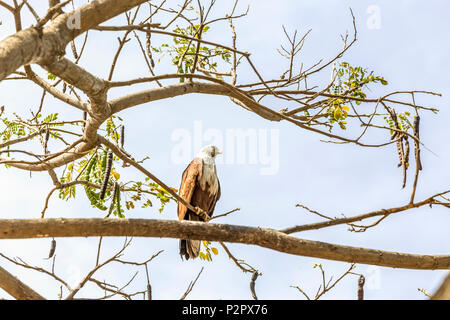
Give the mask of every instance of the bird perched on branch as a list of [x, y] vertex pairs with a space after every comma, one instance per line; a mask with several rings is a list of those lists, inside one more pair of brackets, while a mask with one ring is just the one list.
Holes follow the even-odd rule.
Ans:
[[[216, 146], [210, 145], [203, 148], [190, 163], [183, 173], [179, 193], [181, 197], [195, 208], [199, 208], [206, 214], [208, 219], [212, 217], [215, 206], [221, 194], [219, 181], [216, 170], [215, 158], [218, 154], [222, 154], [221, 150]], [[187, 260], [190, 258], [194, 259], [199, 255], [201, 242], [200, 240], [190, 240], [184, 239], [180, 241], [180, 255]], [[178, 202], [177, 213], [179, 220], [200, 221], [205, 222], [205, 218], [192, 211], [180, 202]]]

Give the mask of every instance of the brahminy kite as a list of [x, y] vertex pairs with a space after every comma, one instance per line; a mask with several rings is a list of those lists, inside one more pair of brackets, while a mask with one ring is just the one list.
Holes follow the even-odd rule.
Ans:
[[[195, 208], [197, 207], [201, 209], [211, 218], [216, 204], [219, 199], [221, 194], [220, 185], [216, 170], [215, 158], [218, 154], [222, 154], [221, 150], [215, 146], [211, 145], [203, 148], [191, 162], [183, 172], [181, 184], [179, 191], [181, 197]], [[194, 259], [199, 255], [201, 243], [201, 240], [188, 240], [184, 239], [180, 241], [180, 255], [187, 260], [190, 258]], [[193, 212], [180, 202], [178, 202], [177, 213], [179, 220], [202, 221], [203, 223], [205, 219]]]

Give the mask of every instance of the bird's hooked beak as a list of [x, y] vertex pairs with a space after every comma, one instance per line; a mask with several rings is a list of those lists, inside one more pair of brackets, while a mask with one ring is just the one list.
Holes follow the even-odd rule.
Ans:
[[218, 152], [215, 154], [223, 154], [223, 152], [219, 149], [217, 148], [216, 152]]

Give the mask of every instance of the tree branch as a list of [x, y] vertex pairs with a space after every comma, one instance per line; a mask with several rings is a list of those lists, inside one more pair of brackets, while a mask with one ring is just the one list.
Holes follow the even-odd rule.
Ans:
[[45, 300], [45, 298], [40, 295], [32, 289], [18, 279], [0, 266], [0, 287], [13, 297], [19, 300]]
[[333, 244], [296, 238], [272, 229], [253, 227], [185, 221], [142, 219], [63, 219], [6, 219], [0, 220], [0, 239], [15, 239], [53, 237], [121, 236], [148, 237], [158, 237], [231, 242], [255, 245], [290, 254], [354, 263], [358, 263], [397, 268], [430, 270], [450, 268], [450, 255], [422, 255], [393, 252]]
[[[57, 57], [63, 55], [67, 44], [76, 37], [81, 34], [103, 22], [108, 20], [130, 9], [139, 4], [146, 2], [146, 0], [130, 0], [126, 1], [118, 0], [97, 0], [68, 13], [61, 14], [45, 27], [41, 28], [32, 27], [22, 30], [0, 42], [0, 81], [5, 78], [20, 67], [31, 63], [48, 62], [53, 61]], [[70, 28], [70, 21], [79, 13], [79, 28]]]
[[442, 283], [438, 289], [431, 298], [433, 300], [450, 300], [450, 273], [449, 273]]

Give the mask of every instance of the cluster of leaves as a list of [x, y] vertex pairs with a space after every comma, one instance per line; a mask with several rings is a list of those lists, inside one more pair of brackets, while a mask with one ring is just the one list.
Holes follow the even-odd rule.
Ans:
[[111, 117], [107, 119], [106, 124], [106, 136], [112, 139], [117, 143], [119, 143], [121, 137], [119, 132], [118, 131], [118, 130], [121, 125], [117, 125], [115, 122], [115, 119], [122, 121], [124, 120], [120, 117], [116, 115], [112, 115]]
[[345, 119], [346, 119], [348, 115], [348, 111], [350, 110], [348, 106], [344, 105], [344, 100], [339, 98], [331, 100], [331, 104], [327, 111], [328, 117], [328, 119], [331, 124], [335, 123], [335, 122], [339, 124], [340, 128], [344, 130], [346, 129], [346, 125], [347, 123]]
[[[342, 94], [350, 95], [350, 96], [363, 99], [367, 97], [363, 90], [369, 83], [381, 83], [383, 86], [388, 84], [384, 77], [374, 75], [373, 71], [369, 72], [367, 68], [364, 68], [360, 66], [355, 67], [351, 66], [348, 62], [341, 62], [338, 67], [336, 71], [336, 80], [332, 87], [333, 92], [337, 95]], [[356, 103], [358, 105], [361, 103], [357, 100]]]
[[[145, 178], [145, 182], [137, 181], [132, 181], [122, 184], [122, 189], [131, 184], [126, 193], [116, 189], [120, 176], [113, 165], [111, 169], [111, 176], [107, 184], [107, 188], [104, 199], [100, 199], [100, 193], [95, 189], [88, 186], [84, 187], [87, 196], [90, 201], [92, 206], [103, 211], [109, 210], [106, 204], [110, 200], [109, 212], [121, 218], [124, 218], [124, 210], [134, 210], [138, 206], [145, 208], [154, 207], [149, 195], [156, 197], [160, 202], [160, 208], [157, 210], [162, 213], [166, 204], [173, 200], [172, 196], [165, 189], [161, 188], [157, 183], [151, 182], [149, 178]], [[60, 180], [61, 183], [67, 183], [74, 180], [77, 176], [81, 174], [81, 180], [88, 181], [98, 185], [101, 185], [105, 176], [105, 169], [107, 166], [107, 149], [99, 154], [97, 150], [91, 152], [84, 158], [77, 162], [71, 163], [66, 167]], [[75, 185], [60, 189], [59, 197], [65, 201], [76, 196], [76, 187]], [[120, 203], [120, 196], [121, 192], [125, 197], [124, 207]], [[120, 159], [113, 157], [113, 163]], [[172, 189], [176, 192], [178, 190]]]
[[[32, 127], [23, 122], [20, 118], [9, 120], [6, 116], [0, 119], [4, 127], [0, 130], [0, 136], [3, 142], [6, 142], [12, 139], [23, 137], [37, 131], [39, 127], [49, 128], [53, 127], [62, 126], [65, 124], [57, 122], [58, 118], [58, 113], [51, 113], [43, 118], [43, 114], [38, 114], [35, 118], [36, 124]], [[49, 131], [49, 138], [60, 138], [60, 133], [55, 131]], [[9, 150], [9, 145], [6, 149]], [[4, 166], [9, 167], [8, 164]], [[3, 114], [3, 108], [1, 114]]]
[[205, 248], [205, 252], [201, 251], [199, 254], [199, 257], [201, 260], [212, 261], [212, 256], [211, 252], [215, 255], [219, 254], [218, 253], [218, 249], [216, 248], [211, 246], [211, 242], [209, 241], [202, 241], [202, 243]]
[[[348, 99], [343, 98], [343, 96], [352, 96], [350, 97], [365, 99], [367, 96], [363, 90], [371, 83], [381, 83], [383, 86], [388, 84], [384, 77], [374, 75], [373, 71], [368, 72], [368, 69], [360, 66], [354, 67], [347, 62], [340, 62], [336, 71], [336, 78], [331, 87], [332, 93], [340, 97], [337, 98], [330, 98], [328, 102], [328, 106], [327, 110], [328, 120], [330, 124], [337, 123], [341, 129], [346, 130], [346, 119], [348, 115], [349, 108], [346, 104], [350, 103]], [[356, 100], [355, 103], [360, 106], [360, 101]]]
[[[144, 182], [139, 182], [131, 181], [119, 185], [120, 174], [116, 170], [114, 163], [119, 161], [120, 159], [114, 156], [113, 158], [109, 181], [105, 182], [107, 187], [104, 199], [100, 198], [100, 192], [94, 188], [88, 186], [84, 186], [85, 192], [93, 207], [97, 208], [103, 211], [108, 210], [108, 216], [112, 213], [120, 218], [124, 218], [124, 211], [134, 209], [138, 204], [143, 208], [153, 207], [153, 203], [147, 195], [151, 195], [157, 198], [161, 204], [159, 212], [163, 211], [165, 206], [172, 198], [168, 192], [155, 183], [146, 178]], [[102, 149], [104, 151], [94, 150], [89, 153], [82, 159], [69, 164], [65, 169], [59, 181], [64, 184], [78, 179], [87, 181], [100, 186], [105, 178], [107, 165], [107, 159], [108, 149]], [[123, 119], [116, 115], [112, 115], [106, 122], [105, 127], [106, 137], [115, 141], [116, 145], [121, 144], [121, 136], [119, 132]], [[64, 200], [68, 200], [75, 197], [76, 193], [76, 186], [74, 185], [60, 189], [59, 197]], [[121, 204], [121, 194], [123, 194], [125, 199], [123, 207]], [[122, 191], [128, 184], [132, 184], [126, 192]], [[108, 200], [110, 204], [108, 209], [107, 205]]]
[[55, 81], [57, 79], [56, 75], [52, 74], [53, 73], [48, 73], [47, 79], [48, 78], [50, 80]]
[[[108, 150], [104, 149], [99, 156], [98, 150], [92, 151], [83, 159], [75, 163], [70, 163], [66, 168], [60, 180], [61, 183], [67, 183], [74, 180], [74, 176], [78, 171], [77, 176], [81, 174], [80, 179], [99, 185], [101, 185], [104, 179], [107, 165], [107, 156]], [[96, 192], [96, 190], [88, 186], [84, 187], [86, 195], [90, 201], [92, 206], [104, 211], [108, 209], [105, 205], [106, 201], [111, 197], [114, 184], [120, 179], [120, 174], [112, 167], [109, 181], [107, 183], [107, 188], [105, 196], [105, 199], [100, 199], [100, 192]], [[76, 195], [75, 185], [60, 189], [59, 197], [66, 201]], [[119, 202], [113, 202], [117, 199], [111, 199], [113, 208], [112, 213], [120, 217], [124, 217], [122, 213], [124, 211], [121, 207]]]
[[[216, 47], [211, 48], [205, 45], [199, 44], [197, 44], [189, 39], [178, 37], [173, 37], [174, 45], [162, 44], [159, 48], [155, 47], [151, 47], [153, 51], [162, 55], [157, 62], [160, 62], [161, 57], [168, 53], [171, 56], [173, 65], [177, 66], [177, 72], [182, 74], [192, 72], [192, 70], [198, 45], [198, 57], [197, 64], [202, 68], [211, 71], [217, 71], [218, 63], [218, 58], [230, 64], [231, 52], [227, 49]], [[185, 28], [176, 27], [172, 32], [182, 35], [198, 39], [200, 34], [200, 25], [189, 26]], [[209, 30], [210, 26], [204, 26], [201, 33], [204, 34]], [[184, 82], [184, 78], [180, 78], [180, 82]], [[220, 74], [215, 77], [221, 78]]]
[[[150, 192], [160, 201], [160, 208], [158, 209], [160, 213], [164, 210], [165, 205], [171, 201], [169, 200], [174, 200], [173, 198], [168, 191], [161, 187], [157, 184], [153, 182], [150, 181], [150, 178], [146, 177], [145, 180], [147, 183], [146, 185], [150, 188]], [[147, 207], [149, 205], [148, 203], [144, 203], [143, 207]], [[178, 190], [174, 188], [172, 188], [173, 191], [178, 192]], [[151, 207], [151, 203], [150, 201], [150, 205]]]
[[4, 142], [8, 141], [13, 138], [19, 138], [26, 135], [25, 126], [18, 121], [12, 120], [8, 120], [6, 117], [1, 119], [5, 127], [4, 129], [0, 134], [1, 137]]

